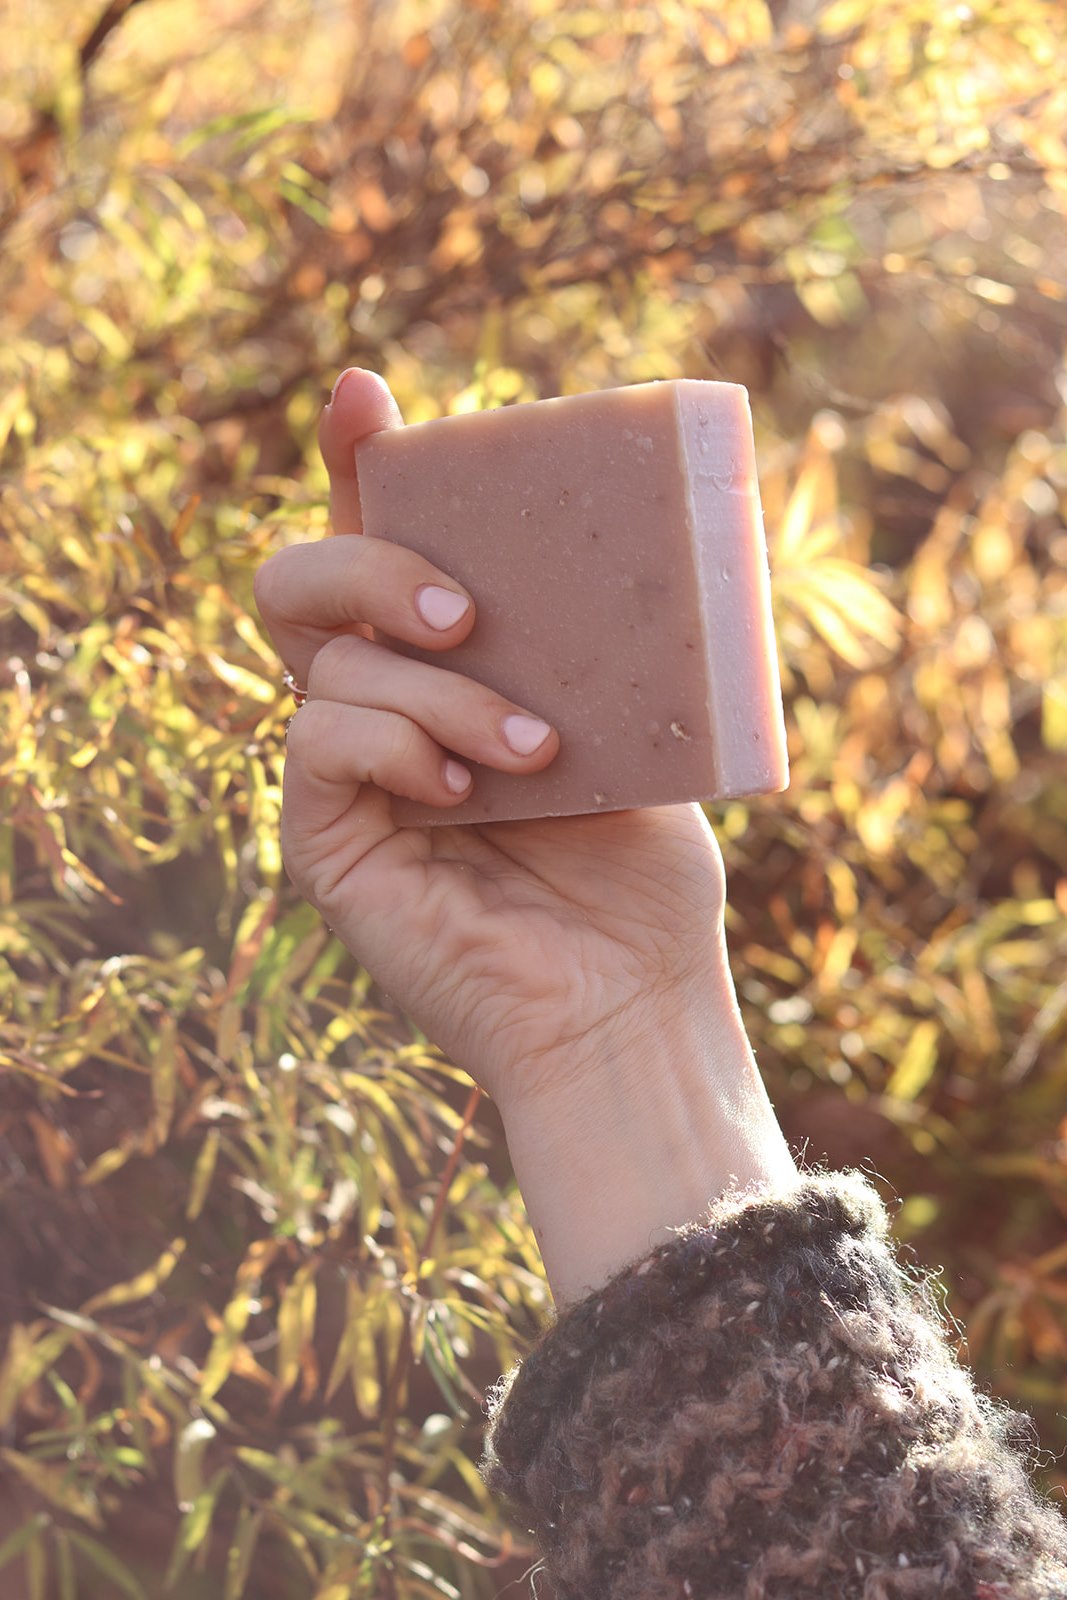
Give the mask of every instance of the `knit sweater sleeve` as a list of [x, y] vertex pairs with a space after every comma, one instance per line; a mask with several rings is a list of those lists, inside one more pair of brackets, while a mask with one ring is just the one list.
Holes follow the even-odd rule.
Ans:
[[1067, 1519], [1030, 1481], [1036, 1456], [1033, 1420], [979, 1391], [951, 1347], [929, 1278], [901, 1264], [890, 1236], [888, 1212], [868, 1179], [855, 1172], [806, 1172], [791, 1190], [726, 1197], [582, 1301], [564, 1308], [525, 1357], [490, 1392], [481, 1477], [535, 1535], [557, 1600], [872, 1600], [1063, 1600], [1067, 1595]]

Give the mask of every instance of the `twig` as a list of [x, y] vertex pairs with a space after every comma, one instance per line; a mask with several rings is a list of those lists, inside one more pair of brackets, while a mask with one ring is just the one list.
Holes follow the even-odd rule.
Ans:
[[[46, 106], [39, 109], [30, 129], [13, 147], [11, 152], [20, 185], [10, 205], [0, 215], [0, 239], [22, 212], [27, 192], [40, 177], [47, 158], [59, 136], [60, 122], [54, 107]], [[78, 58], [79, 78], [83, 86], [94, 62], [112, 33], [135, 6], [142, 4], [145, 0], [111, 0], [81, 45]]]
[[80, 75], [84, 81], [94, 61], [106, 42], [109, 36], [135, 6], [144, 3], [144, 0], [113, 0], [104, 10], [80, 48], [79, 55]]

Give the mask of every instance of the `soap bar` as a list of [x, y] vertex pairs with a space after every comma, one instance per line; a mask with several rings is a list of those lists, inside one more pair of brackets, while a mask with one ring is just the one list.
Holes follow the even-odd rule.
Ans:
[[356, 462], [365, 535], [403, 543], [461, 583], [474, 597], [478, 614], [467, 640], [447, 652], [426, 650], [379, 633], [376, 637], [405, 656], [466, 675], [553, 724], [560, 736], [560, 752], [545, 770], [520, 776], [483, 765], [453, 750], [474, 774], [470, 798], [447, 809], [393, 795], [391, 812], [397, 825], [443, 825], [562, 816], [781, 792], [788, 784], [788, 758], [771, 605], [770, 582], [747, 390], [731, 383], [677, 379], [448, 417], [372, 435], [357, 447]]

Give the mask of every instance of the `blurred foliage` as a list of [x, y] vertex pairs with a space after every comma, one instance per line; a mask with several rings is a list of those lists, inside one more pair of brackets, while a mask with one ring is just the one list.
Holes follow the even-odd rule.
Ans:
[[409, 419], [660, 377], [730, 377], [753, 391], [792, 759], [790, 791], [714, 811], [729, 873], [731, 955], [748, 1026], [787, 1135], [812, 1155], [875, 1168], [886, 1195], [906, 1195], [897, 1234], [944, 1274], [981, 1382], [1034, 1411], [1046, 1451], [1067, 1445], [1067, 531], [1067, 11], [1041, 0], [661, 0], [660, 5], [478, 0], [41, 0], [5, 8], [0, 66], [0, 933], [4, 962], [0, 1031], [0, 1567], [10, 1600], [494, 1597], [537, 1557], [477, 1479], [483, 1390], [522, 1353], [551, 1304], [492, 1105], [390, 1004], [286, 883], [277, 845], [285, 700], [251, 600], [253, 570], [277, 544], [326, 531], [326, 484], [313, 433], [325, 391], [349, 362], [383, 371]]

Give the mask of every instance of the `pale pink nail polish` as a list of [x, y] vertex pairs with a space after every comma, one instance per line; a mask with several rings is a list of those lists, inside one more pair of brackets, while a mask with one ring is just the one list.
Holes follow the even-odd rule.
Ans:
[[358, 369], [350, 368], [343, 371], [338, 377], [334, 385], [327, 407], [327, 409], [332, 407], [345, 383]]

